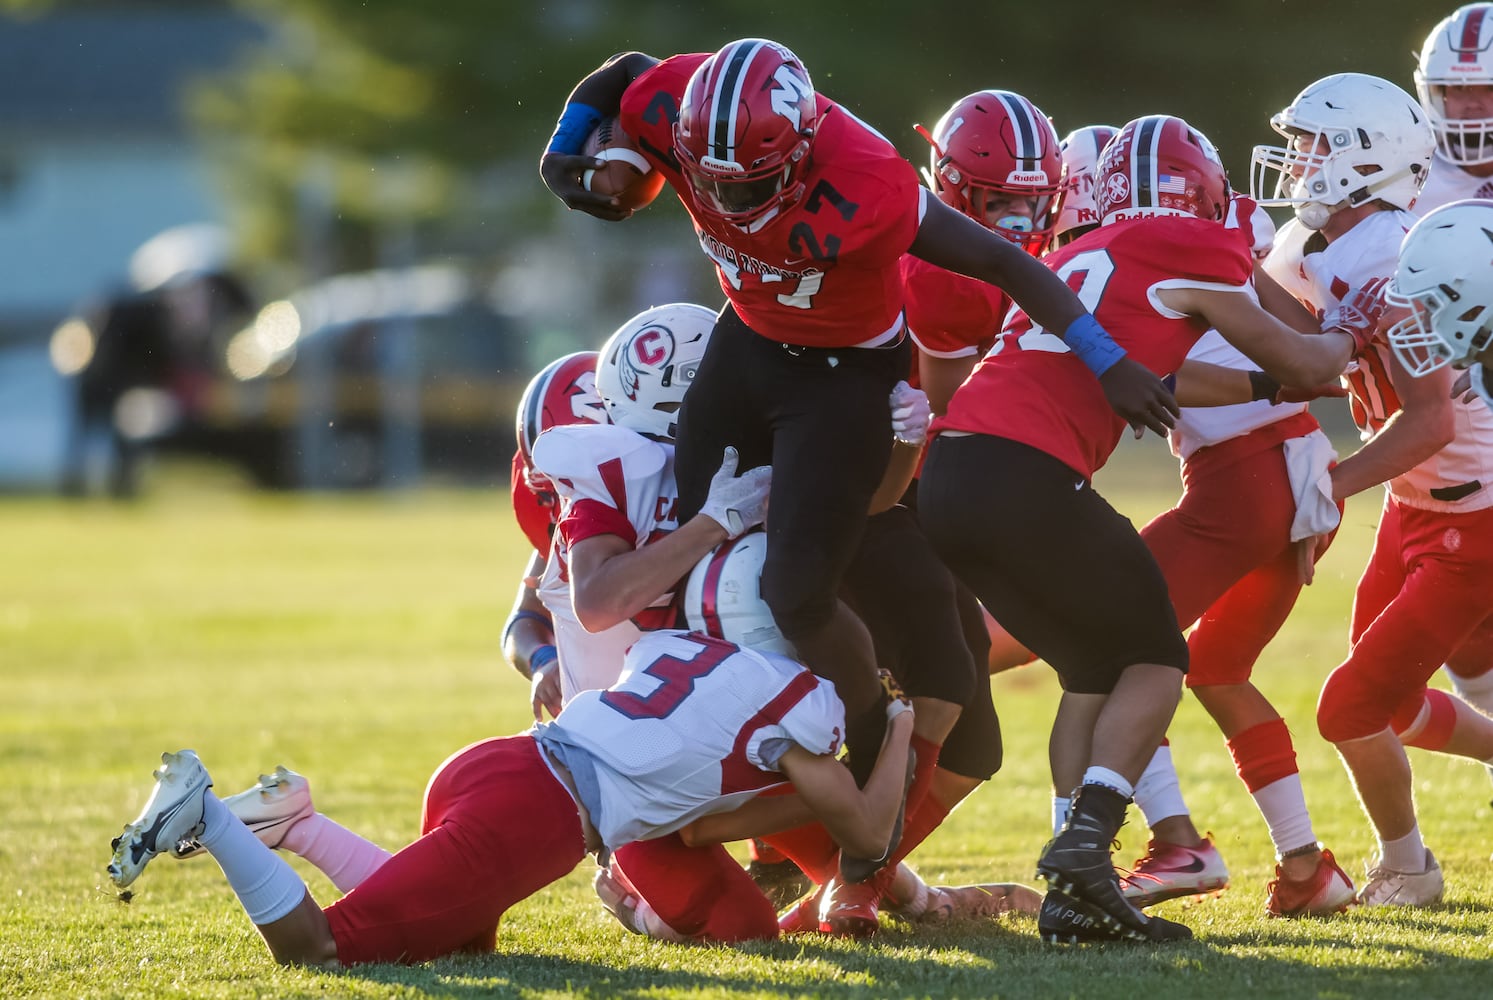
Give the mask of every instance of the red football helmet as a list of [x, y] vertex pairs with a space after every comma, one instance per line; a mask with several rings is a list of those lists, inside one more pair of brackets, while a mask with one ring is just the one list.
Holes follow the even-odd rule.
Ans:
[[607, 412], [596, 388], [596, 368], [599, 358], [598, 351], [571, 353], [552, 362], [539, 372], [526, 387], [517, 410], [516, 428], [517, 446], [523, 463], [525, 480], [531, 490], [545, 499], [545, 494], [553, 495], [553, 486], [532, 468], [532, 452], [535, 441], [542, 432], [552, 427], [589, 422], [601, 424], [609, 423]]
[[787, 47], [761, 39], [745, 39], [730, 43], [699, 66], [688, 81], [674, 129], [673, 147], [702, 212], [729, 223], [744, 227], [801, 198], [810, 150], [821, 112], [806, 68]]
[[1154, 115], [1131, 120], [1106, 144], [1098, 165], [1095, 195], [1102, 224], [1157, 215], [1189, 215], [1213, 221], [1223, 221], [1230, 203], [1230, 186], [1220, 157], [1209, 139], [1177, 116]]
[[1061, 183], [1061, 160], [1058, 137], [1049, 119], [1027, 98], [1009, 91], [987, 90], [972, 94], [955, 103], [939, 120], [931, 133], [919, 125], [917, 129], [933, 147], [930, 169], [923, 172], [929, 186], [939, 199], [1037, 256], [1045, 249], [1052, 232], [1052, 206]]

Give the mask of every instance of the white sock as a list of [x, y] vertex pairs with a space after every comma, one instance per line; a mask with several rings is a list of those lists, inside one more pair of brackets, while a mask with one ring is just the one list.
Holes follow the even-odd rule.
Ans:
[[392, 857], [391, 853], [321, 814], [316, 813], [293, 825], [286, 833], [280, 846], [303, 858], [324, 873], [342, 893], [348, 893]]
[[219, 865], [250, 919], [256, 925], [268, 924], [285, 917], [297, 907], [308, 892], [304, 883], [292, 868], [260, 840], [209, 790], [204, 797], [204, 831], [197, 839]]
[[1071, 811], [1071, 798], [1064, 796], [1054, 795], [1052, 799], [1052, 821], [1053, 835], [1056, 836], [1060, 833], [1067, 822]]
[[1390, 841], [1380, 840], [1380, 863], [1390, 870], [1408, 873], [1420, 873], [1426, 870], [1426, 850], [1417, 824], [1403, 837]]
[[1443, 668], [1450, 680], [1452, 688], [1457, 696], [1486, 715], [1493, 715], [1493, 669], [1479, 676], [1465, 678], [1452, 673], [1448, 668]]
[[1110, 769], [1096, 765], [1092, 765], [1086, 770], [1082, 780], [1082, 784], [1097, 784], [1118, 792], [1126, 799], [1132, 798], [1134, 791], [1133, 785], [1122, 775]]
[[1181, 793], [1169, 746], [1163, 745], [1158, 748], [1134, 788], [1134, 801], [1142, 813], [1148, 826], [1154, 828], [1160, 821], [1177, 816], [1189, 816], [1190, 812]]
[[1286, 854], [1317, 842], [1305, 801], [1299, 774], [1292, 774], [1274, 781], [1251, 794], [1266, 823], [1278, 859]]

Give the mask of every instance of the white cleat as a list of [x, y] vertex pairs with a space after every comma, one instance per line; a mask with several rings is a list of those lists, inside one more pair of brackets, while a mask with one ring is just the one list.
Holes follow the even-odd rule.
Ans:
[[[278, 764], [271, 774], [261, 775], [257, 784], [223, 800], [224, 805], [257, 836], [260, 841], [272, 849], [278, 848], [292, 825], [315, 814], [308, 779]], [[179, 859], [189, 858], [203, 852], [202, 846], [193, 838], [172, 847], [172, 854]]]
[[1428, 848], [1425, 853], [1426, 867], [1422, 872], [1410, 873], [1389, 869], [1380, 864], [1369, 869], [1367, 882], [1358, 893], [1358, 903], [1364, 906], [1427, 906], [1440, 902], [1444, 889], [1443, 873], [1431, 852]]
[[116, 887], [123, 889], [132, 883], [154, 856], [174, 849], [181, 841], [193, 839], [203, 831], [204, 795], [213, 783], [195, 752], [189, 749], [162, 755], [162, 767], [152, 773], [157, 783], [139, 817], [125, 827], [123, 833], [112, 841], [113, 855], [107, 871]]
[[605, 909], [613, 915], [624, 928], [633, 933], [657, 939], [679, 943], [688, 939], [675, 931], [654, 914], [637, 891], [621, 872], [614, 872], [608, 867], [600, 867], [593, 883], [594, 890]]

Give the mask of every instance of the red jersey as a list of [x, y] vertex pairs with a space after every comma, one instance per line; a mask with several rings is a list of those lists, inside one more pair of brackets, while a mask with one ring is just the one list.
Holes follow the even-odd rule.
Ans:
[[[1154, 294], [1164, 287], [1232, 289], [1252, 295], [1252, 250], [1240, 230], [1192, 217], [1161, 216], [1107, 224], [1045, 257], [1043, 262], [1063, 278], [1114, 339], [1135, 360], [1161, 376], [1175, 371], [1208, 327], [1206, 319], [1170, 311]], [[1018, 441], [1052, 455], [1088, 479], [1105, 464], [1127, 426], [1110, 408], [1098, 381], [1055, 332], [1048, 332], [1016, 307], [1008, 315], [998, 341], [952, 398], [946, 416], [936, 419], [930, 432], [959, 431], [987, 434]]]
[[622, 99], [619, 123], [672, 186], [691, 216], [703, 251], [716, 265], [720, 286], [742, 320], [755, 332], [779, 342], [816, 347], [872, 345], [901, 331], [903, 302], [898, 260], [911, 245], [921, 221], [923, 189], [913, 168], [882, 135], [822, 95], [815, 95], [822, 111], [802, 199], [765, 220], [741, 228], [697, 211], [694, 190], [681, 172], [672, 150], [672, 129], [688, 79], [709, 53], [673, 56], [652, 68], [630, 84]]
[[906, 319], [909, 333], [918, 347], [932, 357], [957, 358], [984, 353], [1002, 328], [1004, 318], [1011, 306], [1011, 300], [999, 287], [949, 271], [909, 254], [901, 258], [900, 269], [904, 288]]
[[551, 537], [558, 513], [558, 501], [548, 507], [542, 505], [525, 480], [523, 460], [520, 452], [515, 451], [512, 462], [510, 488], [514, 516], [525, 537], [542, 557], [548, 558]]

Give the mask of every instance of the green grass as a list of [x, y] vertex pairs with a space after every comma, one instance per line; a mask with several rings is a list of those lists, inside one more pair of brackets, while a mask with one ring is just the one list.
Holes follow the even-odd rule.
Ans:
[[[1192, 701], [1185, 702], [1171, 735], [1198, 825], [1213, 830], [1233, 870], [1233, 887], [1217, 898], [1162, 909], [1196, 928], [1197, 942], [1160, 951], [1123, 945], [1057, 951], [1039, 944], [1031, 920], [911, 930], [888, 921], [873, 944], [807, 939], [732, 949], [672, 947], [625, 935], [592, 900], [586, 867], [507, 914], [496, 955], [409, 968], [377, 966], [339, 974], [277, 969], [210, 861], [154, 863], [122, 904], [105, 879], [109, 840], [141, 807], [160, 751], [196, 747], [226, 795], [279, 761], [311, 776], [321, 810], [393, 849], [414, 835], [426, 777], [450, 751], [478, 737], [524, 728], [527, 688], [502, 662], [497, 641], [525, 555], [500, 493], [433, 493], [391, 498], [303, 498], [250, 495], [193, 474], [168, 475], [142, 504], [126, 507], [11, 498], [0, 503], [0, 759], [5, 777], [0, 823], [0, 995], [181, 997], [776, 996], [1231, 997], [1487, 996], [1493, 882], [1489, 860], [1489, 783], [1481, 768], [1415, 753], [1422, 826], [1448, 875], [1447, 903], [1417, 913], [1362, 912], [1327, 921], [1277, 922], [1260, 916], [1272, 863], [1267, 835], [1211, 724]], [[1312, 713], [1318, 686], [1343, 653], [1350, 595], [1377, 517], [1376, 496], [1351, 504], [1346, 528], [1257, 677], [1293, 726], [1318, 833], [1356, 875], [1373, 842], [1334, 754], [1315, 736]], [[1006, 767], [913, 856], [929, 881], [1026, 881], [1047, 834], [1045, 740], [1057, 689], [1040, 665], [995, 679], [1006, 739]], [[1176, 470], [1162, 458], [1129, 459], [1100, 484], [1138, 522], [1174, 499]], [[336, 898], [330, 883], [296, 860], [319, 901]], [[1136, 821], [1122, 833], [1125, 857], [1144, 849], [1145, 832]]]

